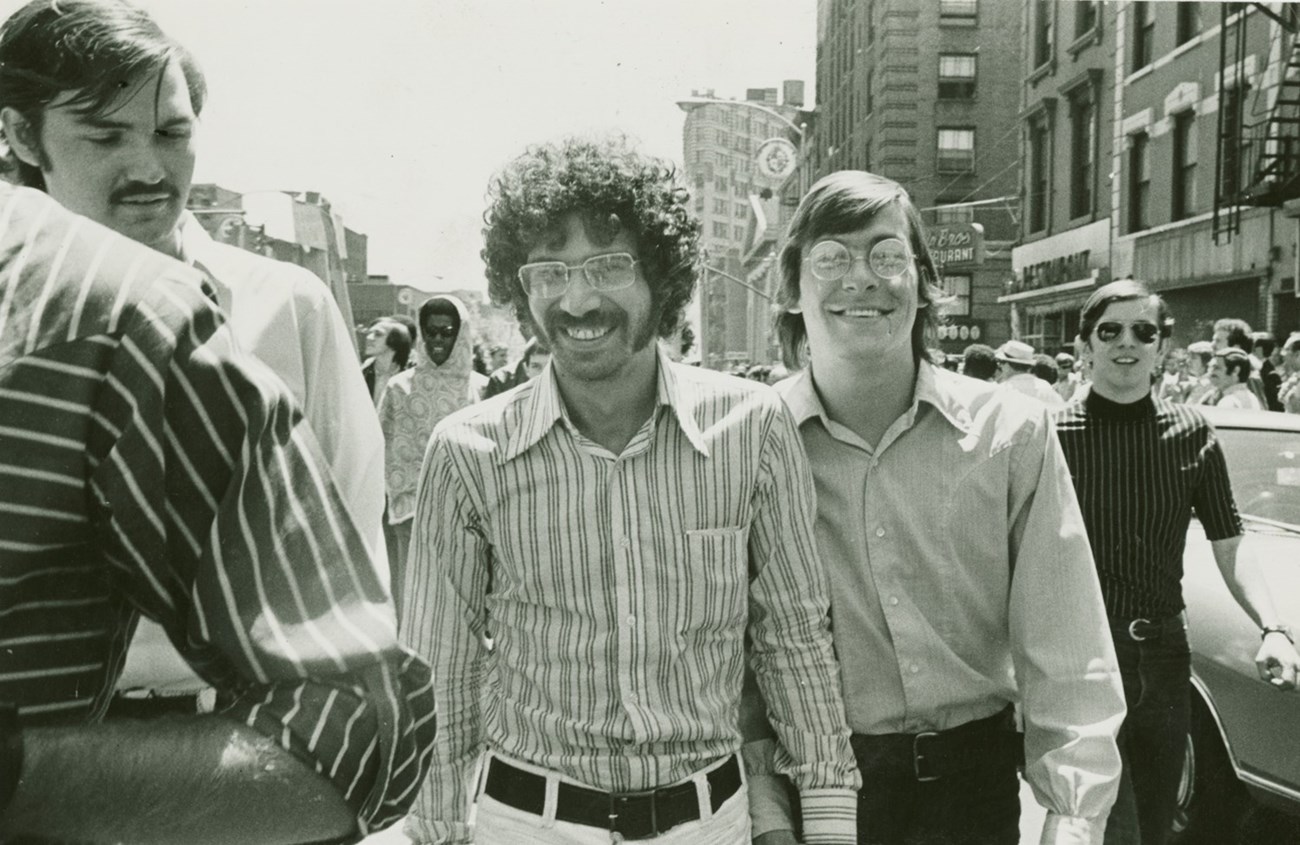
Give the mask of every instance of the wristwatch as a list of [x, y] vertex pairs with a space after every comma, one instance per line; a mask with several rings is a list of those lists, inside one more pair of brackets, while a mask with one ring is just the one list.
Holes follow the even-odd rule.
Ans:
[[1294, 646], [1295, 642], [1295, 637], [1291, 628], [1286, 625], [1271, 625], [1261, 628], [1261, 639], [1271, 633], [1280, 633], [1290, 641]]

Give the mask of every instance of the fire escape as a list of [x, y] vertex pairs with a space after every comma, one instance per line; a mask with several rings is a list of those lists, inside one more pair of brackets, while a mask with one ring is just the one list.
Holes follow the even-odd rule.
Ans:
[[1244, 78], [1246, 49], [1246, 15], [1235, 13], [1241, 4], [1224, 3], [1221, 7], [1219, 89], [1220, 96], [1217, 123], [1215, 198], [1212, 220], [1212, 233], [1215, 244], [1226, 243], [1239, 231], [1242, 207], [1281, 206], [1284, 201], [1300, 197], [1300, 5], [1283, 4], [1277, 13], [1264, 3], [1250, 4], [1280, 24], [1281, 46], [1276, 92], [1267, 117], [1249, 123], [1247, 119], [1248, 87]]

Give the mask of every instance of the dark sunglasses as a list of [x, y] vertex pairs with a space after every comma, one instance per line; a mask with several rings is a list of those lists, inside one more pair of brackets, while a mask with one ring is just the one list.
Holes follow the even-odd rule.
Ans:
[[1097, 324], [1095, 331], [1097, 336], [1100, 341], [1109, 343], [1118, 339], [1126, 327], [1130, 329], [1135, 339], [1142, 344], [1152, 344], [1159, 338], [1159, 327], [1152, 323], [1143, 321], [1128, 324], [1117, 322], [1107, 321]]
[[452, 339], [456, 336], [458, 329], [454, 327], [428, 326], [423, 328], [423, 334], [427, 337], [439, 337], [448, 339]]

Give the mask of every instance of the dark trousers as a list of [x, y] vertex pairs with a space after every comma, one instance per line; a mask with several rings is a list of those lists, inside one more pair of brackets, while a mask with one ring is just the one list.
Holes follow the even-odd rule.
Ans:
[[941, 733], [933, 746], [924, 740], [919, 744], [905, 735], [874, 736], [854, 735], [851, 740], [864, 783], [858, 807], [858, 840], [861, 845], [1017, 845], [1019, 838], [1019, 780], [1017, 767], [1022, 753], [1021, 738], [1014, 728], [1011, 708], [994, 716]]
[[1190, 717], [1190, 654], [1185, 629], [1177, 618], [1160, 623], [1160, 631], [1147, 639], [1136, 642], [1129, 633], [1129, 624], [1112, 623], [1112, 634], [1120, 668], [1128, 713], [1117, 737], [1123, 766], [1118, 798], [1106, 824], [1105, 845], [1164, 845], [1169, 838], [1183, 764]]

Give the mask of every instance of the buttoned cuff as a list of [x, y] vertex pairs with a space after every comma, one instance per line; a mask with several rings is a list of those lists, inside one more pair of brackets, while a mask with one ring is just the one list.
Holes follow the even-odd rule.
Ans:
[[1102, 845], [1106, 819], [1067, 816], [1049, 812], [1046, 817], [1039, 845]]
[[857, 822], [858, 794], [850, 789], [820, 788], [801, 791], [801, 805], [803, 829], [803, 842], [807, 845], [854, 845], [857, 841]]

